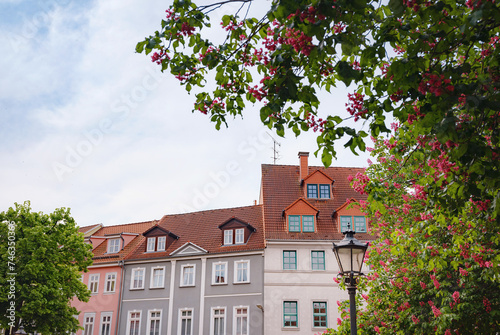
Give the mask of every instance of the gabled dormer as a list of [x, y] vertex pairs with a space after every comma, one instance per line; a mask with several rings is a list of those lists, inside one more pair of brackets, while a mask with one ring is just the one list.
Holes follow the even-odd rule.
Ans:
[[126, 245], [131, 242], [134, 238], [138, 236], [140, 234], [134, 233], [130, 233], [122, 232], [124, 233], [114, 234], [105, 234], [104, 237], [107, 243], [106, 251], [108, 254], [112, 254], [117, 253], [124, 249]]
[[347, 201], [334, 212], [333, 216], [337, 223], [340, 233], [348, 230], [352, 230], [358, 233], [368, 233], [368, 223], [364, 213], [361, 210], [361, 208], [356, 199], [351, 198]]
[[308, 199], [323, 200], [327, 200], [332, 198], [332, 185], [334, 181], [333, 179], [320, 170], [316, 170], [310, 174], [303, 180], [302, 185], [304, 193], [304, 197]]
[[316, 231], [316, 220], [319, 210], [317, 209], [304, 199], [300, 198], [294, 202], [286, 208], [283, 212], [286, 222], [287, 232], [299, 232], [310, 233]]
[[248, 223], [234, 217], [227, 221], [217, 227], [222, 231], [221, 241], [222, 239], [222, 245], [231, 245], [246, 244], [251, 234], [257, 230]]
[[143, 233], [146, 238], [146, 247], [145, 252], [161, 252], [166, 250], [173, 242], [179, 238], [179, 237], [161, 226], [155, 225]]

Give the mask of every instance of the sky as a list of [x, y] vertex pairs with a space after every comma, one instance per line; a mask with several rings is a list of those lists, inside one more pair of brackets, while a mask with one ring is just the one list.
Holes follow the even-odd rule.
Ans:
[[[146, 55], [135, 53], [135, 45], [160, 28], [160, 23], [171, 1], [129, 0], [49, 0], [45, 1], [17, 0], [0, 0], [0, 164], [0, 212], [29, 199], [33, 210], [48, 213], [59, 207], [69, 208], [78, 225], [83, 226], [99, 223], [111, 225], [159, 219], [164, 215], [202, 210], [252, 205], [259, 198], [261, 164], [274, 164], [274, 139], [278, 153], [277, 164], [297, 165], [299, 151], [310, 152], [309, 165], [321, 165], [321, 160], [315, 157], [317, 133], [304, 133], [296, 138], [290, 130], [283, 139], [261, 124], [258, 106], [248, 105], [243, 118], [229, 119], [229, 127], [217, 131], [206, 115], [191, 112], [195, 97], [187, 94], [176, 79], [164, 73]], [[322, 113], [345, 113], [348, 89], [339, 87], [333, 94], [321, 94]], [[368, 153], [356, 157], [339, 142], [337, 159], [332, 166], [367, 166]], [[213, 14], [214, 23], [235, 8], [227, 7]], [[255, 0], [253, 9], [261, 10], [271, 3], [267, 0]]]

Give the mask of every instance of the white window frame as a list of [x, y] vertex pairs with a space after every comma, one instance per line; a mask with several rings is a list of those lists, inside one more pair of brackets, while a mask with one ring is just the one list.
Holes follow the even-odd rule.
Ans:
[[227, 229], [229, 230], [224, 230], [224, 245], [233, 245], [233, 230], [231, 229]]
[[[183, 264], [181, 267], [181, 275], [180, 286], [183, 287], [190, 287], [195, 286], [196, 278], [196, 264]], [[190, 283], [184, 284], [185, 276], [184, 268], [192, 267], [193, 269], [192, 279], [192, 283]]]
[[[85, 313], [84, 316], [83, 321], [83, 325], [82, 325], [84, 329], [82, 331], [82, 335], [93, 335], [94, 331], [95, 319], [95, 313]], [[91, 318], [91, 322], [87, 322], [87, 318]], [[85, 328], [88, 326], [89, 326], [89, 328]]]
[[[234, 262], [234, 279], [233, 283], [235, 284], [244, 283], [250, 283], [250, 260], [240, 260]], [[247, 280], [238, 280], [238, 266], [239, 264], [243, 264], [246, 263]]]
[[[150, 288], [164, 288], [165, 274], [165, 266], [157, 266], [151, 268], [150, 284]], [[160, 282], [158, 286], [153, 285], [155, 284], [155, 279], [154, 274], [155, 270], [162, 270], [163, 272], [161, 283]]]
[[[179, 335], [183, 335], [181, 331], [182, 331], [182, 321], [186, 319], [186, 320], [189, 319], [191, 320], [191, 325], [190, 329], [189, 334], [193, 334], [194, 313], [194, 309], [192, 308], [181, 308], [180, 310], [179, 308], [178, 323], [178, 333]], [[185, 317], [181, 314], [184, 312], [191, 312], [191, 314], [189, 317]]]
[[[118, 253], [120, 250], [121, 243], [120, 240], [122, 239], [118, 238], [111, 238], [113, 239], [108, 239], [108, 248], [107, 253]], [[113, 243], [115, 242], [119, 242], [117, 244]]]
[[[228, 263], [226, 262], [214, 262], [212, 265], [212, 285], [227, 285], [228, 283]], [[223, 282], [216, 282], [216, 266], [219, 265], [224, 265], [224, 277], [225, 281]]]
[[[142, 310], [130, 310], [132, 311], [128, 311], [126, 335], [140, 335], [141, 324], [142, 314]], [[131, 328], [131, 322], [134, 321], [138, 321], [138, 333], [136, 334], [130, 334]], [[137, 317], [133, 319], [132, 320], [132, 316], [133, 312], [135, 314], [137, 313], [138, 315], [138, 319]]]
[[[104, 293], [114, 293], [116, 290], [116, 285], [117, 273], [115, 272], [111, 272], [113, 273], [106, 273], [105, 276], [105, 280]], [[108, 284], [111, 282], [113, 282], [112, 286], [113, 284], [112, 290], [108, 290]], [[114, 276], [111, 280], [109, 277], [109, 276]]]
[[156, 249], [156, 237], [148, 237], [147, 240], [147, 247], [146, 252], [154, 252]]
[[[144, 289], [145, 277], [145, 272], [146, 274], [145, 268], [133, 268], [131, 273], [130, 290], [135, 290]], [[135, 273], [142, 270], [143, 275], [142, 276], [142, 286], [138, 287], [134, 287], [135, 277]]]
[[[233, 311], [233, 334], [236, 335], [249, 335], [249, 323], [250, 319], [249, 310], [250, 312], [249, 306], [234, 306]], [[237, 319], [240, 317], [245, 317], [246, 315], [246, 329], [244, 333], [240, 332], [237, 328]], [[237, 315], [237, 311], [238, 309], [246, 309], [246, 314]]]
[[244, 228], [237, 228], [239, 229], [235, 229], [235, 244], [244, 244], [245, 240], [244, 235], [245, 237], [245, 232]]
[[[111, 335], [112, 319], [112, 312], [101, 312], [100, 318], [99, 335]], [[104, 323], [103, 321], [104, 317], [109, 317], [109, 322], [105, 322], [108, 326], [109, 331], [107, 334], [102, 331], [102, 330]]]
[[[157, 239], [157, 251], [165, 251], [166, 245], [166, 236], [158, 236]], [[163, 245], [162, 246], [162, 247], [159, 246]]]
[[[89, 278], [88, 287], [91, 292], [91, 294], [98, 294], [99, 288], [100, 274], [89, 274]], [[93, 289], [94, 287], [93, 283], [94, 285], [95, 283], [95, 290]], [[94, 279], [97, 278], [96, 280]]]
[[[216, 306], [218, 307], [212, 307], [211, 309], [210, 330], [210, 335], [219, 335], [214, 333], [215, 331], [215, 319], [222, 319], [223, 328], [223, 332], [221, 333], [225, 334], [227, 333], [226, 324], [227, 318], [226, 307]], [[223, 315], [219, 314], [220, 315], [215, 315], [215, 310], [222, 311], [223, 311]]]
[[[151, 330], [151, 321], [159, 321], [159, 326], [158, 333], [159, 335], [161, 334], [162, 320], [162, 310], [160, 309], [155, 309], [151, 310], [148, 310], [147, 333], [146, 331], [146, 334], [150, 334]], [[160, 316], [153, 319], [151, 316], [152, 313], [160, 313]]]

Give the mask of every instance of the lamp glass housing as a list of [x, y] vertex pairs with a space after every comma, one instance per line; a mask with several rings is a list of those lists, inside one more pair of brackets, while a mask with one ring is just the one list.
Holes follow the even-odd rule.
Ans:
[[368, 247], [368, 243], [362, 243], [354, 237], [355, 232], [351, 231], [347, 231], [345, 234], [345, 238], [337, 244], [333, 243], [333, 249], [339, 265], [341, 275], [352, 273], [356, 275], [360, 275], [362, 268], [366, 251]]

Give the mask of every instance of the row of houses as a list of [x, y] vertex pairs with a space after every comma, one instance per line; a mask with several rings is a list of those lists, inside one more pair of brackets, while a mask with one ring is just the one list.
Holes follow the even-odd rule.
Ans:
[[159, 220], [105, 227], [101, 225], [80, 228], [87, 242], [92, 244], [95, 262], [82, 277], [92, 294], [88, 303], [74, 301], [73, 305], [80, 311], [79, 322], [83, 328], [77, 335], [109, 335], [113, 334], [140, 335], [223, 335], [299, 334], [315, 334], [335, 326], [338, 316], [337, 302], [348, 298], [332, 279], [339, 273], [332, 249], [332, 242], [343, 239], [342, 231], [352, 226], [360, 240], [371, 240], [369, 225], [358, 206], [348, 204], [353, 200], [364, 200], [363, 196], [358, 194], [349, 186], [348, 176], [363, 171], [359, 168], [329, 168], [308, 166], [308, 153], [299, 153], [299, 166], [263, 165], [260, 199], [257, 205], [164, 216]]

